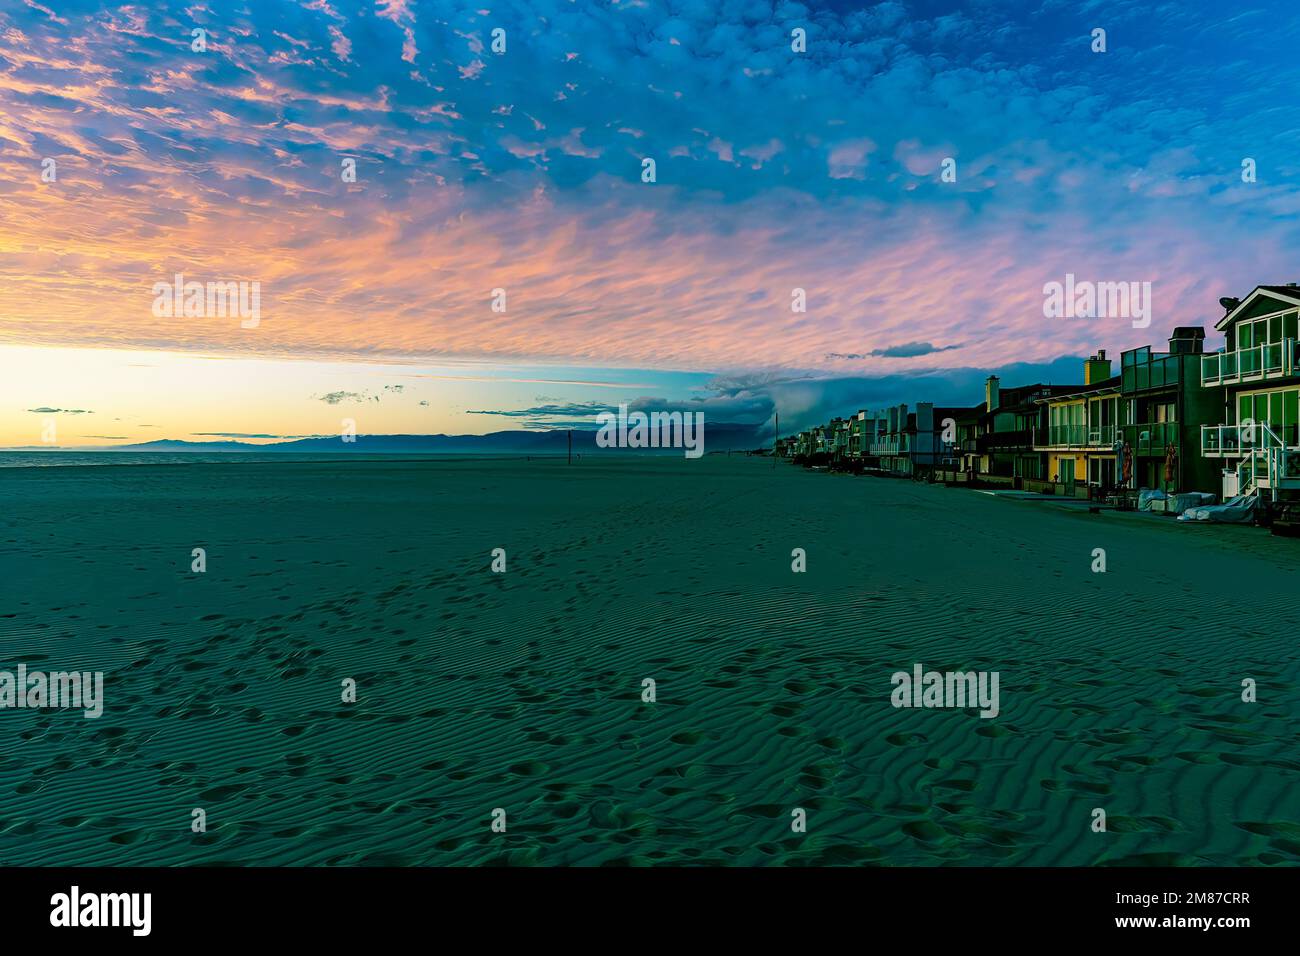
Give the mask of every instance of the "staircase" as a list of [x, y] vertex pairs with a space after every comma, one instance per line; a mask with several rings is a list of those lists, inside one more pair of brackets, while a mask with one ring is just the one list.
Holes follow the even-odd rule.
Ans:
[[1259, 430], [1261, 440], [1257, 446], [1247, 451], [1237, 469], [1238, 495], [1249, 495], [1265, 490], [1269, 492], [1270, 499], [1276, 501], [1278, 497], [1278, 491], [1300, 489], [1300, 448], [1288, 448], [1266, 423], [1258, 423], [1254, 426]]

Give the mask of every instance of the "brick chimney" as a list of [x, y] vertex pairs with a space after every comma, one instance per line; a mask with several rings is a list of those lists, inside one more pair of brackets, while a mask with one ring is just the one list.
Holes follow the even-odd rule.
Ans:
[[994, 375], [987, 378], [986, 383], [986, 411], [991, 412], [998, 408], [1000, 399], [999, 387], [1000, 385], [998, 377]]
[[1106, 357], [1105, 349], [1099, 351], [1084, 361], [1084, 385], [1092, 385], [1111, 377], [1111, 362]]

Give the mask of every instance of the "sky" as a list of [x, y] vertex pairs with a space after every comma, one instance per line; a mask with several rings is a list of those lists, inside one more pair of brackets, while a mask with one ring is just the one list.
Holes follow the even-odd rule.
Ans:
[[[595, 424], [596, 411], [623, 403], [703, 410], [707, 420], [796, 427], [892, 401], [976, 404], [991, 370], [1007, 384], [1080, 381], [1084, 355], [1165, 342], [1174, 325], [1205, 325], [1216, 348], [1217, 298], [1298, 279], [1300, 16], [1286, 4], [1041, 2], [887, 3], [644, 2], [339, 0], [208, 3], [9, 0], [0, 6], [0, 446], [37, 445], [52, 421], [61, 445], [333, 434], [351, 417], [361, 433], [458, 433]], [[1151, 325], [1137, 329], [1128, 318], [1045, 318], [1043, 285], [1065, 279], [1151, 282]], [[165, 310], [158, 297], [180, 274], [182, 282], [257, 284], [257, 320], [215, 308]]]

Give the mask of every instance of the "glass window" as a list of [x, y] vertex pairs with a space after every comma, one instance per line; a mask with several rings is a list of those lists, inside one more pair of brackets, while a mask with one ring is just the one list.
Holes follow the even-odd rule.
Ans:
[[1286, 314], [1283, 318], [1283, 335], [1284, 339], [1295, 339], [1297, 336], [1297, 313], [1293, 312]]
[[1243, 349], [1248, 348], [1253, 344], [1252, 339], [1252, 325], [1249, 323], [1241, 323], [1238, 327], [1238, 348]]
[[1281, 341], [1281, 316], [1274, 316], [1268, 320], [1268, 341], [1273, 344]]

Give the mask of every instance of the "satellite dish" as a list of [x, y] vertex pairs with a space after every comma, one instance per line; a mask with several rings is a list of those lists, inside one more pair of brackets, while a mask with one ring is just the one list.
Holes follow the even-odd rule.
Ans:
[[1220, 305], [1227, 311], [1231, 311], [1239, 305], [1240, 301], [1239, 299], [1232, 297], [1221, 297], [1219, 300]]

